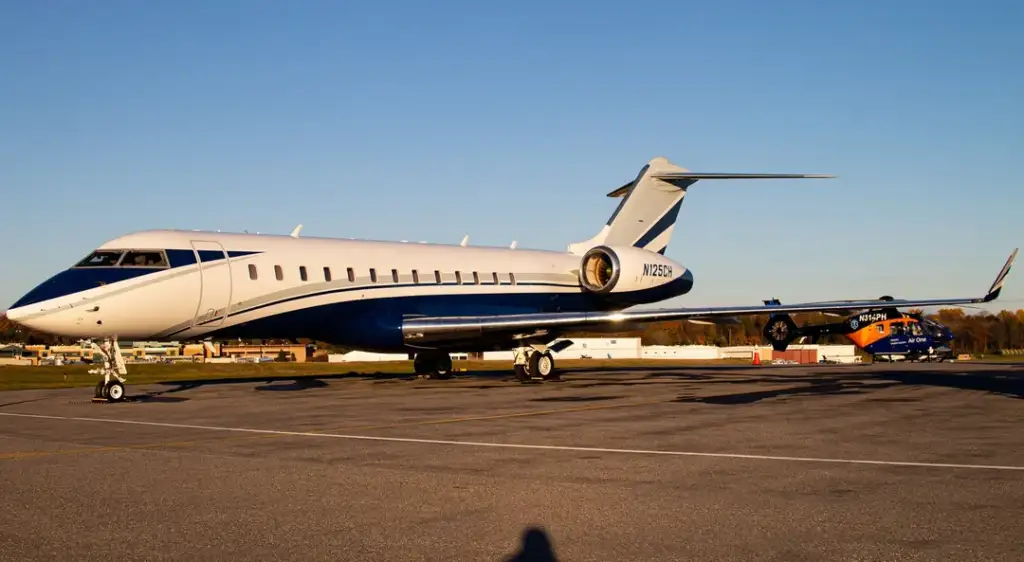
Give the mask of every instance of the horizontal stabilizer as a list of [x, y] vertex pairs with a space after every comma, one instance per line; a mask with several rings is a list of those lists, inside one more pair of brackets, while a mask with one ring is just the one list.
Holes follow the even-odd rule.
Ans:
[[837, 177], [833, 175], [817, 174], [784, 174], [762, 173], [711, 173], [689, 172], [665, 172], [652, 174], [652, 177], [659, 179], [692, 179], [696, 180], [705, 179], [802, 179], [806, 178], [813, 179], [826, 179]]
[[[667, 171], [663, 172], [655, 172], [650, 175], [651, 178], [667, 181], [677, 181], [688, 180], [694, 182], [698, 180], [727, 179], [830, 179], [838, 176], [823, 174], [786, 174], [764, 173], [707, 173], [683, 171], [684, 172]], [[633, 186], [633, 181], [618, 188], [607, 194], [608, 197], [615, 198], [621, 197], [627, 194]]]

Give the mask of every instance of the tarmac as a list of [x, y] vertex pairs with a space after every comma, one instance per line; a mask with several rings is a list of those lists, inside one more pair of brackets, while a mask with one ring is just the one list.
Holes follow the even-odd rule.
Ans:
[[338, 375], [296, 380], [220, 380], [133, 386], [129, 376], [128, 403], [91, 403], [92, 389], [0, 392], [0, 560], [631, 560], [847, 560], [1022, 560], [1024, 550], [1024, 365], [966, 363], [646, 368], [565, 372], [561, 382], [520, 385], [507, 373], [463, 374], [449, 381]]

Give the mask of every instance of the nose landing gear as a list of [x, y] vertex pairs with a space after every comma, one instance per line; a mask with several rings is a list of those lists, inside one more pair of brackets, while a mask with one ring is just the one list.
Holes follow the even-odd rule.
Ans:
[[125, 386], [126, 379], [122, 376], [128, 373], [116, 338], [108, 338], [99, 345], [92, 343], [94, 357], [101, 360], [100, 367], [88, 370], [88, 374], [102, 375], [95, 388], [94, 401], [121, 402], [125, 397]]

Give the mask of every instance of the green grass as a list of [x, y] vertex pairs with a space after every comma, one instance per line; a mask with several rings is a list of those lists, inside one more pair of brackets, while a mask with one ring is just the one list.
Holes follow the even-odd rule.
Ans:
[[[246, 378], [280, 378], [289, 379], [327, 375], [354, 375], [413, 374], [412, 361], [328, 363], [320, 362], [298, 363], [227, 363], [128, 364], [128, 385], [199, 380]], [[14, 390], [93, 387], [99, 378], [86, 372], [93, 367], [86, 365], [64, 366], [0, 366], [0, 390]], [[558, 362], [559, 369], [645, 367], [661, 366], [744, 365], [750, 362], [742, 360], [707, 360], [625, 359], [617, 360], [586, 359], [582, 360], [562, 360]], [[460, 371], [479, 372], [512, 371], [508, 361], [454, 361], [454, 368]]]

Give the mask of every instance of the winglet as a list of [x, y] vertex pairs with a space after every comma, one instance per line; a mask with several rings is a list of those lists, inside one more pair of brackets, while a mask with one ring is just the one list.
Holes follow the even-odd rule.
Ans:
[[990, 302], [998, 298], [1006, 278], [1008, 275], [1017, 255], [1019, 248], [1015, 248], [1002, 268], [996, 278], [982, 302]]
[[302, 224], [298, 224], [293, 230], [290, 235], [290, 236], [294, 238], [298, 238], [301, 230], [303, 226]]
[[460, 246], [465, 247], [467, 246], [469, 238], [468, 234], [466, 234], [463, 238], [461, 242], [460, 241]]

